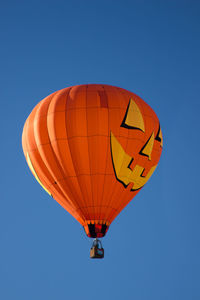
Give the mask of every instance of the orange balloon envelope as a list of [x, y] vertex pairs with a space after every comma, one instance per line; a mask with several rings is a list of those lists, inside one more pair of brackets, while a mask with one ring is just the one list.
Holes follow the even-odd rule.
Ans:
[[56, 92], [43, 99], [33, 110], [26, 121], [23, 132], [22, 141], [24, 154], [27, 162], [33, 174], [42, 187], [82, 225], [89, 237], [103, 237], [114, 219], [140, 190], [152, 175], [158, 163], [162, 151], [163, 141], [159, 121], [154, 111], [137, 95], [124, 89], [107, 85], [94, 84], [69, 87]]

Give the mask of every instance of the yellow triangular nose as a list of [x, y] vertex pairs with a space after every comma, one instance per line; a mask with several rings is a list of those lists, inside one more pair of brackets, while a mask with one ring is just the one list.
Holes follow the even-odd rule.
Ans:
[[142, 149], [141, 148], [140, 154], [147, 156], [148, 156], [149, 160], [151, 160], [151, 156], [154, 143], [154, 131], [151, 136], [147, 142]]

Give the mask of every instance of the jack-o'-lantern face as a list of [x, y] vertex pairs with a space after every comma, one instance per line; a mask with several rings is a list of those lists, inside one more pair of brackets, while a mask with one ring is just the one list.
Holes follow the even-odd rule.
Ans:
[[[133, 99], [130, 99], [126, 111], [125, 115], [120, 126], [126, 130], [130, 131], [129, 135], [127, 139], [128, 141], [130, 138], [130, 143], [124, 140], [122, 145], [112, 130], [110, 133], [111, 152], [113, 167], [116, 178], [126, 189], [130, 185], [130, 191], [136, 191], [142, 188], [152, 175], [157, 166], [163, 144], [162, 134], [159, 123], [151, 120], [153, 118], [144, 112], [142, 113], [139, 107]], [[148, 126], [149, 135], [147, 137], [145, 134]]]

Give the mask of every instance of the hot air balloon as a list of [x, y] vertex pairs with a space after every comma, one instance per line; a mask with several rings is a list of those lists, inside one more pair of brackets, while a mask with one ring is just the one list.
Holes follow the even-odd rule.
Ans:
[[95, 238], [91, 251], [91, 258], [102, 258], [105, 253], [98, 239], [104, 237], [110, 225], [116, 217], [123, 209], [136, 195], [149, 179], [157, 167], [163, 147], [163, 139], [159, 121], [153, 109], [137, 95], [122, 88], [100, 84], [88, 84], [70, 87], [57, 91], [47, 97], [37, 104], [25, 122], [22, 137], [23, 150], [28, 165], [36, 179], [47, 192], [83, 226], [88, 237]]

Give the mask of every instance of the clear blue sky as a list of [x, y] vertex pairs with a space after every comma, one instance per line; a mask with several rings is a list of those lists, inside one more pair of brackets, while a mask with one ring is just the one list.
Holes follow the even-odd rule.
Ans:
[[[136, 0], [112, 1], [108, 0], [36, 1], [0, 1], [0, 37], [1, 123], [1, 177], [0, 226], [0, 300], [63, 300], [94, 299], [159, 300], [200, 300], [200, 295], [200, 200], [199, 192], [200, 166], [199, 152], [200, 70], [200, 2], [195, 0], [151, 1]], [[25, 120], [37, 102], [52, 92], [65, 87], [83, 83], [105, 83], [122, 87], [138, 94], [156, 111], [161, 123], [164, 140], [164, 148], [159, 166], [149, 182], [113, 223], [103, 242], [105, 249], [105, 259], [99, 261], [89, 260], [89, 251], [91, 240], [86, 237], [80, 225], [41, 189], [29, 171], [22, 153], [21, 136]]]

